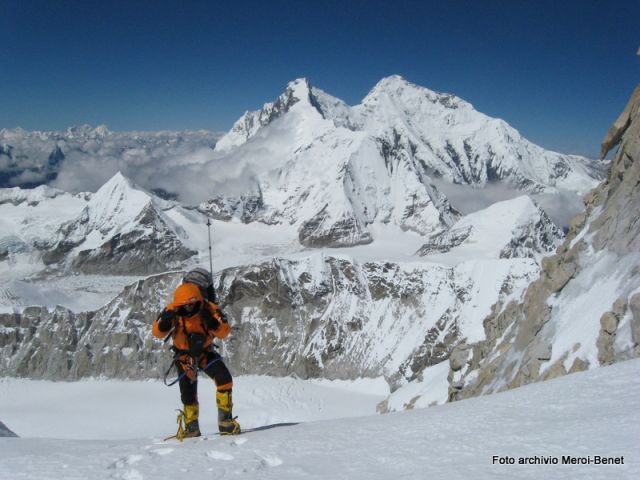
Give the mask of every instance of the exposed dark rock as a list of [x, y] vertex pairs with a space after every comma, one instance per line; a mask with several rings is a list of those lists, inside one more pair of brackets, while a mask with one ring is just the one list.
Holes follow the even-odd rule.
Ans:
[[[395, 263], [359, 263], [318, 254], [299, 261], [279, 259], [257, 265], [232, 268], [222, 271], [216, 283], [217, 293], [233, 327], [232, 335], [223, 343], [222, 353], [235, 375], [243, 373], [350, 379], [366, 376], [386, 376], [391, 382], [414, 378], [417, 370], [446, 359], [460, 338], [458, 326], [469, 297], [462, 292], [470, 288], [451, 273], [442, 274], [441, 267], [428, 266], [407, 268]], [[182, 277], [180, 273], [153, 276], [132, 284], [108, 304], [94, 312], [74, 313], [61, 307], [51, 310], [41, 307], [26, 308], [22, 313], [0, 315], [0, 375], [69, 380], [92, 376], [116, 378], [159, 378], [168, 364], [170, 356], [164, 347], [151, 336], [151, 324], [162, 307], [169, 303], [171, 293]], [[446, 315], [432, 325], [427, 319], [428, 306], [436, 300], [450, 304]], [[406, 329], [414, 332], [407, 347]]]
[[0, 421], [0, 437], [11, 437], [15, 438], [19, 436], [16, 434], [7, 427], [4, 423]]
[[365, 228], [355, 217], [349, 216], [345, 213], [340, 220], [332, 219], [328, 211], [328, 204], [322, 209], [316, 215], [301, 225], [298, 233], [298, 237], [301, 244], [308, 247], [337, 247], [352, 246], [371, 243], [373, 240], [370, 233]]
[[465, 242], [471, 233], [472, 231], [472, 226], [464, 230], [454, 230], [456, 231], [449, 230], [441, 232], [430, 238], [429, 242], [422, 246], [416, 253], [416, 255], [423, 256], [439, 253], [445, 253]]

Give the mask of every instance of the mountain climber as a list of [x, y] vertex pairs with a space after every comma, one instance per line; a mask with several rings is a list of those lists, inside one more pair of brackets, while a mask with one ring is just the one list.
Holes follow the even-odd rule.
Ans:
[[212, 337], [223, 339], [227, 337], [231, 329], [225, 316], [215, 303], [204, 298], [198, 284], [187, 274], [181, 285], [175, 290], [172, 303], [164, 309], [153, 324], [152, 331], [157, 338], [165, 338], [170, 334], [173, 342], [174, 360], [179, 373], [179, 386], [183, 405], [184, 437], [196, 437], [201, 435], [199, 427], [199, 405], [197, 391], [197, 374], [200, 369], [215, 381], [216, 387], [216, 402], [218, 410], [218, 425], [220, 433], [224, 435], [240, 433], [240, 426], [232, 414], [232, 377], [222, 358], [215, 350]]

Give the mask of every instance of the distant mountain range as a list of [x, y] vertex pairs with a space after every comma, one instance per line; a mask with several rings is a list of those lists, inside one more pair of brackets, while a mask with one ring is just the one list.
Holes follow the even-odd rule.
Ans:
[[301, 245], [339, 247], [372, 242], [370, 224], [391, 224], [426, 236], [447, 230], [460, 215], [433, 183], [434, 179], [481, 188], [489, 184], [502, 184], [527, 193], [567, 191], [585, 194], [603, 178], [605, 164], [582, 157], [551, 152], [532, 144], [502, 120], [487, 117], [460, 98], [419, 87], [396, 75], [381, 80], [358, 106], [350, 106], [301, 79], [290, 82], [282, 96], [256, 111], [245, 113], [223, 138], [206, 132], [113, 133], [103, 126], [74, 128], [62, 133], [0, 130], [0, 156], [6, 166], [0, 174], [0, 184], [28, 186], [43, 182], [85, 191], [73, 182], [84, 177], [97, 189], [96, 181], [104, 176], [101, 167], [121, 172], [138, 184], [162, 197], [192, 203], [196, 191], [203, 201], [199, 209], [216, 219], [294, 225]]

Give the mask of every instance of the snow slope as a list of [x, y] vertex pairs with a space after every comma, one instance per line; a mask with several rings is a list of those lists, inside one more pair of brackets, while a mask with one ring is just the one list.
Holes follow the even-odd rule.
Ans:
[[417, 253], [422, 256], [428, 255], [431, 261], [446, 263], [458, 262], [466, 258], [480, 259], [513, 258], [535, 258], [538, 262], [545, 256], [553, 253], [560, 242], [563, 235], [543, 211], [527, 196], [521, 196], [514, 199], [495, 203], [485, 209], [466, 215], [446, 231], [432, 237]]
[[31, 253], [37, 244], [47, 243], [64, 222], [70, 221], [80, 214], [91, 195], [87, 193], [81, 194], [71, 194], [46, 186], [41, 186], [31, 190], [16, 188], [0, 189], [0, 258], [17, 253]]
[[[284, 405], [278, 423], [235, 437], [208, 436], [179, 443], [175, 441], [163, 442], [157, 428], [158, 421], [171, 412], [159, 416], [151, 398], [133, 398], [150, 406], [149, 414], [137, 421], [137, 438], [130, 438], [130, 427], [114, 409], [100, 421], [124, 432], [120, 440], [64, 440], [57, 438], [0, 438], [0, 477], [16, 479], [90, 478], [95, 479], [200, 478], [301, 480], [323, 478], [353, 479], [428, 478], [460, 480], [505, 478], [534, 479], [631, 479], [640, 476], [640, 459], [636, 441], [640, 434], [640, 360], [636, 359], [593, 371], [580, 373], [502, 393], [431, 408], [385, 415], [317, 421], [290, 425], [298, 417]], [[68, 428], [81, 430], [85, 419], [82, 407], [75, 418], [65, 412], [64, 399], [59, 397], [46, 405], [52, 423], [60, 411]], [[562, 464], [563, 456], [593, 460], [598, 456], [618, 459], [618, 465]], [[520, 457], [532, 461], [557, 460], [559, 464], [519, 465]], [[126, 395], [113, 397], [123, 412], [132, 404]], [[500, 458], [513, 458], [515, 465], [499, 464]], [[237, 395], [238, 408], [247, 399]], [[22, 410], [22, 416], [33, 412]]]

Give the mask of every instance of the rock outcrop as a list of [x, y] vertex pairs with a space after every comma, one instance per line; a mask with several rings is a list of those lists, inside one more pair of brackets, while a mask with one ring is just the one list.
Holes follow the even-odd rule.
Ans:
[[0, 437], [18, 437], [18, 435], [16, 434], [7, 427], [4, 423], [0, 421]]

